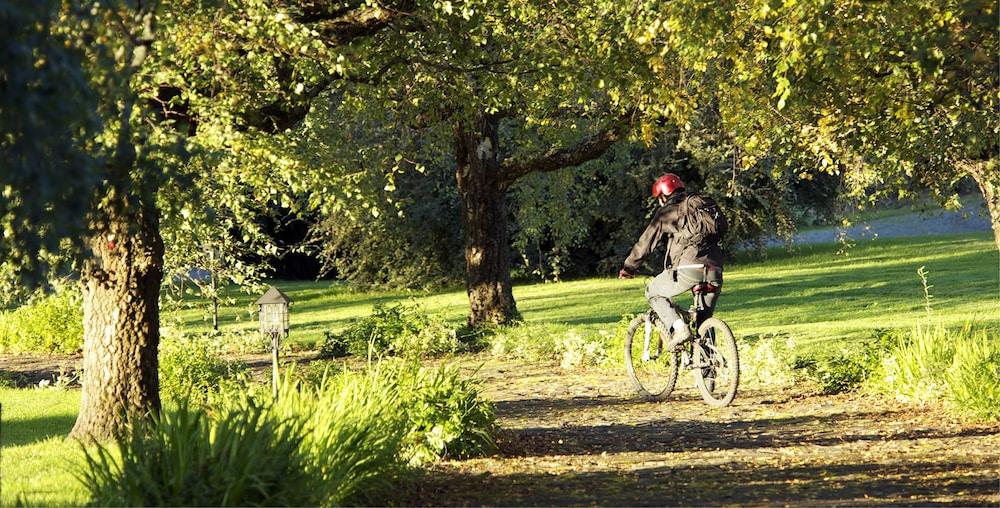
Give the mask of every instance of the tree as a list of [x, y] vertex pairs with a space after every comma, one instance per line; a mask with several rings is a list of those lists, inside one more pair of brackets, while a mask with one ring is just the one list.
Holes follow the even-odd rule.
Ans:
[[[473, 325], [506, 322], [518, 316], [510, 285], [510, 246], [507, 227], [507, 190], [525, 175], [574, 166], [599, 156], [637, 124], [650, 100], [642, 86], [649, 68], [628, 34], [648, 16], [637, 7], [627, 12], [611, 1], [565, 2], [519, 1], [500, 4], [481, 0], [457, 2], [399, 0], [383, 2], [244, 2], [239, 9], [180, 2], [169, 38], [177, 93], [197, 123], [199, 133], [216, 132], [217, 147], [232, 151], [258, 187], [276, 191], [272, 197], [283, 205], [342, 212], [338, 198], [357, 196], [360, 190], [354, 178], [359, 158], [373, 159], [378, 147], [330, 146], [332, 152], [354, 151], [337, 160], [312, 147], [303, 157], [288, 156], [287, 149], [302, 153], [304, 141], [332, 145], [309, 132], [333, 129], [348, 133], [357, 127], [346, 120], [390, 127], [397, 137], [387, 145], [408, 150], [416, 138], [452, 153], [465, 237], [466, 279]], [[386, 185], [391, 187], [396, 174], [423, 166], [418, 159], [385, 149]]]
[[[454, 184], [458, 190], [465, 241], [466, 285], [470, 303], [469, 325], [508, 322], [518, 316], [511, 289], [507, 191], [526, 175], [576, 166], [600, 156], [638, 124], [648, 100], [641, 90], [649, 69], [627, 34], [636, 13], [609, 2], [541, 2], [526, 0], [515, 2], [414, 2], [392, 12], [398, 17], [379, 30], [343, 48], [337, 59], [344, 62], [345, 78], [332, 82], [338, 92], [320, 97], [335, 100], [335, 118], [323, 118], [347, 132], [349, 122], [365, 119], [390, 126], [407, 145], [415, 138], [434, 140], [454, 155]], [[341, 11], [289, 9], [300, 23], [319, 27], [343, 15]], [[393, 165], [387, 152], [386, 161], [397, 171], [412, 170], [421, 165], [418, 157], [410, 163], [400, 156]]]
[[182, 139], [163, 122], [158, 122], [142, 100], [142, 93], [149, 93], [151, 76], [143, 71], [154, 45], [154, 25], [157, 3], [98, 4], [97, 20], [73, 28], [94, 37], [98, 43], [90, 47], [88, 56], [91, 79], [101, 96], [99, 108], [107, 127], [88, 148], [104, 160], [104, 178], [95, 195], [89, 218], [87, 243], [91, 254], [85, 258], [81, 274], [84, 297], [84, 348], [81, 411], [70, 435], [83, 439], [104, 438], [121, 433], [131, 418], [143, 417], [160, 409], [157, 351], [159, 343], [159, 294], [162, 281], [164, 245], [160, 233], [160, 210], [157, 203], [158, 192], [170, 175], [170, 168], [177, 166]]
[[20, 264], [34, 278], [48, 270], [58, 246], [62, 260], [84, 261], [81, 275], [84, 297], [84, 373], [81, 412], [72, 434], [80, 438], [105, 437], [121, 431], [127, 418], [159, 410], [156, 353], [159, 329], [157, 300], [161, 276], [162, 242], [158, 239], [156, 207], [148, 198], [162, 175], [154, 161], [163, 157], [167, 139], [150, 139], [132, 81], [148, 54], [152, 35], [152, 10], [143, 7], [100, 3], [83, 7], [75, 3], [40, 2], [31, 7], [5, 5], [0, 11], [6, 32], [15, 36], [5, 40], [4, 54], [11, 58], [2, 72], [2, 146], [5, 168], [2, 175], [5, 197], [0, 219], [8, 231], [3, 253]]
[[946, 198], [957, 180], [969, 176], [977, 182], [991, 215], [996, 243], [1000, 250], [1000, 163], [998, 159], [998, 82], [1000, 78], [996, 2], [978, 0], [917, 1], [900, 4], [885, 2], [833, 2], [818, 0], [779, 3], [757, 0], [741, 1], [720, 10], [713, 2], [684, 0], [661, 3], [659, 15], [649, 25], [641, 40], [651, 52], [664, 51], [677, 56], [686, 68], [696, 71], [706, 93], [718, 100], [723, 122], [741, 148], [744, 165], [776, 154], [783, 163], [780, 167], [806, 180], [819, 173], [843, 174], [854, 194], [871, 199], [887, 194], [905, 194], [914, 182]]

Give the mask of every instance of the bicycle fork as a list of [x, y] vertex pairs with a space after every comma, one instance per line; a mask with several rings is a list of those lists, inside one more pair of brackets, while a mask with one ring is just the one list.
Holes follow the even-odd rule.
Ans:
[[644, 343], [642, 361], [646, 362], [657, 359], [662, 353], [663, 343], [662, 339], [658, 338], [657, 345], [657, 349], [655, 355], [651, 355], [650, 350], [650, 345], [652, 334], [654, 327], [650, 314], [647, 314], [644, 321]]

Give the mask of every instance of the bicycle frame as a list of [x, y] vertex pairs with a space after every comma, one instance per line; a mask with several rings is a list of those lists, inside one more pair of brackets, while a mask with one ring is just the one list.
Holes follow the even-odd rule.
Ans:
[[[693, 300], [692, 305], [685, 311], [672, 300], [668, 300], [671, 306], [690, 329], [694, 339], [692, 342], [703, 340], [698, 334], [696, 323], [698, 312], [705, 310], [704, 298], [703, 294], [694, 292], [693, 289], [699, 285], [707, 283], [707, 277], [703, 276], [701, 281], [692, 288]], [[651, 308], [647, 313], [644, 325], [644, 343], [642, 361], [656, 360], [663, 352], [663, 345], [661, 340], [658, 344], [656, 354], [652, 355], [650, 351], [650, 346], [652, 331], [654, 324], [654, 316], [658, 321], [660, 316], [656, 316], [654, 311]]]

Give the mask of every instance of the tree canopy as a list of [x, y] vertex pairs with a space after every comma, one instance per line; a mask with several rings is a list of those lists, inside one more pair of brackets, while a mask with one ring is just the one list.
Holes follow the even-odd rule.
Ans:
[[808, 0], [777, 3], [762, 0], [740, 1], [720, 10], [713, 2], [683, 0], [661, 3], [657, 16], [639, 38], [648, 48], [674, 55], [704, 83], [703, 92], [718, 101], [723, 123], [740, 147], [740, 162], [747, 166], [765, 157], [781, 160], [779, 167], [807, 180], [817, 173], [843, 174], [853, 191], [872, 200], [887, 194], [907, 194], [918, 187], [950, 197], [955, 181], [969, 175], [977, 181], [988, 203], [1000, 249], [1000, 203], [997, 196], [1000, 175], [997, 167], [999, 123], [997, 118], [999, 69], [996, 2], [976, 0], [880, 2]]
[[102, 125], [97, 111], [97, 97], [84, 70], [85, 58], [82, 39], [76, 34], [60, 29], [58, 2], [41, 1], [0, 4], [0, 29], [5, 34], [0, 43], [0, 171], [0, 257], [36, 282], [60, 250], [60, 243], [78, 238], [85, 229], [91, 191], [99, 181], [102, 169], [97, 156], [85, 147]]

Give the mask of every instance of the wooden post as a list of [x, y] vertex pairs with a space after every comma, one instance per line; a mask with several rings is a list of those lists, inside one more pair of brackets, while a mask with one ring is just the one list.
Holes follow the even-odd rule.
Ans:
[[281, 331], [272, 332], [272, 371], [273, 393], [274, 400], [277, 400], [278, 394], [278, 389], [279, 377], [278, 370], [279, 366], [278, 353], [278, 344]]

